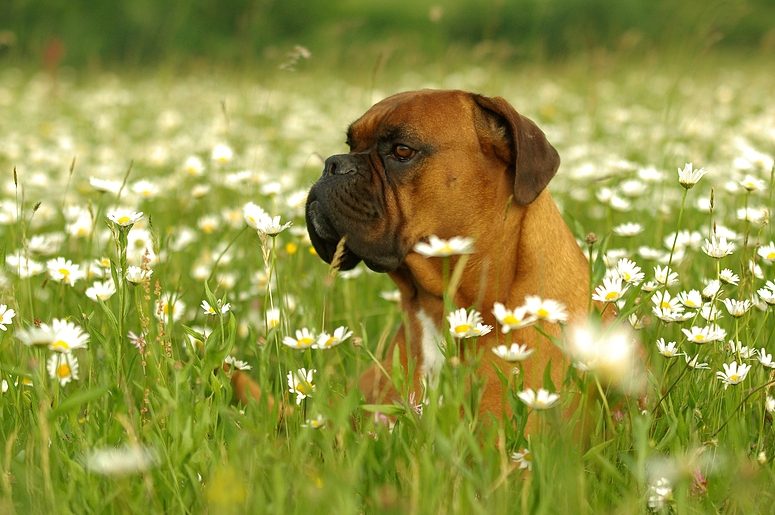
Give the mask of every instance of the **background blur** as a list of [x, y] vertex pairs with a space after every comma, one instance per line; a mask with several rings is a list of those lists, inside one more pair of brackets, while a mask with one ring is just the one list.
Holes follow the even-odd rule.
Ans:
[[205, 64], [233, 66], [282, 64], [295, 44], [307, 48], [319, 63], [357, 65], [372, 63], [376, 60], [398, 62], [491, 57], [500, 60], [559, 60], [590, 52], [635, 53], [645, 56], [676, 52], [690, 56], [716, 51], [775, 52], [775, 0], [505, 0], [465, 1], [393, 0], [389, 1], [327, 0], [1, 0], [0, 5], [0, 65], [93, 67], [97, 69], [157, 65], [187, 66]]

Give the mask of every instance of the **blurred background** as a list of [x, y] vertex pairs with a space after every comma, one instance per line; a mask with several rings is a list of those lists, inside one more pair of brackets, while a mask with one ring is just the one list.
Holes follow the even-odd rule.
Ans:
[[276, 67], [305, 61], [305, 49], [315, 56], [317, 65], [355, 66], [400, 65], [446, 60], [493, 59], [502, 62], [563, 60], [593, 53], [657, 58], [668, 55], [698, 56], [714, 52], [775, 53], [775, 0], [451, 0], [444, 2], [429, 0], [109, 0], [1, 0], [0, 5], [0, 65], [53, 68], [63, 66], [100, 70], [165, 65], [177, 66]]

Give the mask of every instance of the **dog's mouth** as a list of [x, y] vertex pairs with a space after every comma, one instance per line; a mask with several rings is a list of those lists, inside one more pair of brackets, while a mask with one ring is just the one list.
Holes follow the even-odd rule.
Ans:
[[340, 270], [345, 271], [353, 269], [362, 259], [352, 252], [345, 244], [337, 257], [337, 249], [344, 236], [337, 231], [328, 215], [326, 214], [320, 201], [315, 198], [312, 191], [307, 203], [306, 210], [307, 229], [312, 243], [318, 255], [327, 263], [331, 264], [335, 257], [337, 262], [333, 263]]

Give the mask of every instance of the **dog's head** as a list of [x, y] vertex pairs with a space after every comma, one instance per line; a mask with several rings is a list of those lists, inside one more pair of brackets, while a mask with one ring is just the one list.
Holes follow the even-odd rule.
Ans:
[[385, 272], [396, 271], [416, 243], [434, 234], [442, 238], [457, 236], [479, 237], [502, 213], [512, 198], [515, 205], [527, 205], [537, 197], [558, 170], [559, 157], [542, 132], [532, 121], [520, 115], [502, 98], [490, 98], [460, 91], [423, 90], [394, 95], [376, 104], [349, 127], [346, 135], [350, 153], [328, 157], [321, 177], [309, 192], [306, 208], [307, 225], [311, 240], [320, 257], [330, 264], [341, 237], [346, 237], [346, 246], [339, 265], [342, 270], [352, 269], [362, 259], [371, 270]]

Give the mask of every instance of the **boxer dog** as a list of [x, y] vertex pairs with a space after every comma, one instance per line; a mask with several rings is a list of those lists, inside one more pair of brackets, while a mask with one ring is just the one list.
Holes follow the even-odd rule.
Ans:
[[[391, 382], [394, 349], [397, 345], [404, 370], [410, 359], [416, 360], [413, 385], [419, 399], [424, 378], [440, 370], [445, 358], [439, 346], [445, 330], [442, 259], [424, 257], [412, 249], [433, 235], [446, 239], [458, 236], [473, 238], [475, 251], [467, 260], [453, 300], [458, 307], [479, 309], [486, 324], [496, 326], [492, 310], [496, 301], [510, 309], [523, 305], [528, 294], [559, 300], [568, 308], [569, 322], [586, 320], [590, 292], [588, 263], [545, 187], [557, 172], [561, 158], [534, 122], [519, 114], [506, 100], [460, 91], [423, 90], [396, 94], [377, 103], [350, 126], [346, 134], [350, 153], [328, 157], [322, 176], [310, 190], [306, 206], [307, 225], [312, 244], [321, 258], [330, 264], [336, 254], [339, 270], [353, 269], [361, 260], [372, 270], [387, 273], [400, 290], [402, 307], [407, 314], [407, 326], [398, 330], [380, 366], [374, 365], [358, 381], [368, 403], [385, 403], [399, 398]], [[559, 348], [532, 326], [512, 332], [512, 341], [526, 344], [536, 352], [523, 363], [525, 387], [542, 388], [544, 371], [550, 361], [552, 381], [560, 387], [567, 359]], [[486, 385], [479, 409], [500, 415], [503, 411], [501, 388], [494, 366], [498, 359], [487, 350], [477, 372], [486, 376]], [[495, 330], [477, 340], [477, 347], [490, 348], [506, 341], [500, 331]], [[544, 332], [560, 338], [558, 324], [540, 324]], [[247, 389], [243, 379], [236, 391], [244, 402]], [[253, 398], [261, 394], [250, 386]]]

